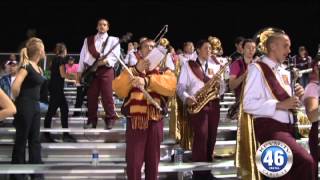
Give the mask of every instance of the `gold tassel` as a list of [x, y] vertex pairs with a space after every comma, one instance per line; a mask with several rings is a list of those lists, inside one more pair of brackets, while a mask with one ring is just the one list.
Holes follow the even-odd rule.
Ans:
[[133, 116], [135, 117], [131, 117], [132, 127], [132, 129], [147, 129], [148, 127], [148, 121], [147, 117], [143, 116]]
[[243, 111], [243, 100], [244, 92], [243, 94], [245, 83], [243, 83], [242, 92], [240, 98], [239, 117], [238, 122], [238, 126], [236, 144], [236, 156], [235, 165], [237, 169], [237, 173], [240, 178], [244, 180], [261, 180], [262, 178], [256, 166], [255, 160], [256, 150], [257, 152], [258, 143], [255, 138], [254, 127], [254, 119], [248, 114]]

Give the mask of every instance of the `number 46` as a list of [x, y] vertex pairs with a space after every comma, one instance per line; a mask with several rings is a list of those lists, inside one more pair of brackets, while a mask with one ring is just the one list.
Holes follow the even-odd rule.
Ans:
[[274, 151], [268, 150], [264, 158], [263, 159], [263, 163], [268, 163], [268, 166], [272, 166], [273, 163], [273, 161], [276, 166], [282, 166], [284, 162], [283, 151], [281, 151], [279, 150], [274, 152], [274, 155], [273, 152]]

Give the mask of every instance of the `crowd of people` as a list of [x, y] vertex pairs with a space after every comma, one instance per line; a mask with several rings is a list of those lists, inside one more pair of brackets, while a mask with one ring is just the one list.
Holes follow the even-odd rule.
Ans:
[[[127, 67], [119, 66], [121, 70], [115, 68], [122, 59], [119, 38], [108, 35], [109, 23], [106, 19], [100, 19], [97, 23], [97, 34], [85, 38], [80, 54], [79, 64], [75, 63], [74, 57], [68, 55], [65, 43], [57, 43], [54, 51], [55, 55], [50, 64], [50, 77], [47, 79], [38, 63], [45, 57], [45, 46], [41, 39], [34, 37], [29, 39], [20, 53], [20, 62], [13, 56], [5, 62], [4, 67], [6, 74], [0, 78], [0, 120], [14, 115], [13, 125], [16, 129], [15, 141], [12, 156], [12, 164], [26, 164], [25, 148], [28, 142], [29, 164], [41, 164], [40, 118], [41, 113], [45, 114], [44, 128], [51, 128], [52, 118], [60, 107], [62, 128], [68, 128], [69, 109], [64, 89], [67, 85], [77, 87], [77, 99], [74, 107], [82, 107], [83, 99], [87, 95], [88, 119], [84, 128], [96, 128], [98, 119], [97, 111], [100, 97], [104, 112], [105, 129], [112, 129], [117, 118], [113, 96], [113, 91], [118, 98], [125, 99], [120, 112], [127, 118], [126, 137], [126, 148], [127, 178], [133, 180], [141, 179], [141, 169], [144, 162], [146, 179], [155, 180], [158, 176], [158, 165], [160, 161], [160, 147], [163, 136], [163, 119], [168, 113], [168, 103], [174, 99], [183, 103], [181, 107], [185, 113], [184, 118], [188, 121], [193, 134], [192, 162], [212, 162], [220, 115], [220, 103], [225, 92], [233, 91], [237, 102], [228, 110], [228, 118], [241, 120], [240, 110], [252, 115], [256, 138], [259, 144], [272, 139], [284, 142], [292, 149], [294, 157], [292, 169], [282, 178], [293, 179], [316, 179], [318, 159], [318, 112], [319, 82], [318, 59], [309, 57], [306, 47], [301, 46], [291, 62], [287, 57], [291, 53], [289, 36], [283, 32], [273, 32], [264, 43], [266, 51], [260, 53], [255, 39], [237, 37], [234, 43], [236, 50], [229, 56], [224, 56], [220, 40], [216, 37], [200, 40], [194, 45], [190, 40], [184, 43], [181, 50], [176, 51], [164, 37], [157, 42], [147, 37], [140, 38], [139, 42], [128, 42], [127, 52], [123, 60]], [[313, 125], [309, 136], [310, 154], [295, 141], [295, 124], [292, 109], [296, 109], [305, 103], [307, 114]], [[198, 93], [206, 93], [205, 88], [217, 89], [215, 99], [209, 100], [198, 112], [192, 112], [189, 108], [199, 103]], [[161, 46], [167, 50], [159, 64], [151, 69], [151, 63], [148, 56], [152, 51]], [[310, 74], [305, 73], [299, 78], [301, 83], [291, 84], [291, 75], [289, 70], [292, 65], [299, 70], [311, 69]], [[193, 179], [215, 179], [210, 171], [194, 171]], [[78, 142], [70, 133], [63, 133], [63, 142]], [[44, 136], [46, 142], [57, 142], [47, 131]], [[44, 179], [42, 174], [33, 174], [31, 179]], [[24, 179], [26, 175], [12, 175], [11, 179]], [[90, 79], [82, 78], [91, 73], [95, 74]], [[247, 139], [241, 139], [242, 145], [248, 144]], [[206, 87], [210, 83], [214, 84], [218, 87]], [[90, 73], [86, 71], [96, 65]]]

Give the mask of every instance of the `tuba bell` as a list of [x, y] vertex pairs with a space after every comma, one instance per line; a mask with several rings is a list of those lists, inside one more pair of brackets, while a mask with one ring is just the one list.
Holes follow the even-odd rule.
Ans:
[[257, 53], [260, 55], [266, 54], [267, 53], [266, 44], [267, 39], [274, 33], [284, 33], [286, 32], [281, 29], [272, 27], [267, 27], [259, 30], [253, 37], [257, 45]]
[[219, 38], [211, 36], [210, 37], [209, 35], [208, 40], [210, 43], [212, 47], [212, 53], [217, 56], [222, 56], [223, 52], [222, 44]]

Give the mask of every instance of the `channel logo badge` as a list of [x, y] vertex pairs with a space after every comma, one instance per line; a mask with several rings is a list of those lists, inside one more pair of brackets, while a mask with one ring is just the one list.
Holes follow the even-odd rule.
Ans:
[[256, 153], [256, 164], [259, 171], [260, 172], [266, 176], [266, 177], [275, 178], [281, 177], [288, 173], [292, 166], [293, 162], [293, 157], [292, 152], [288, 145], [280, 141], [276, 140], [272, 140], [264, 143], [259, 147]]

